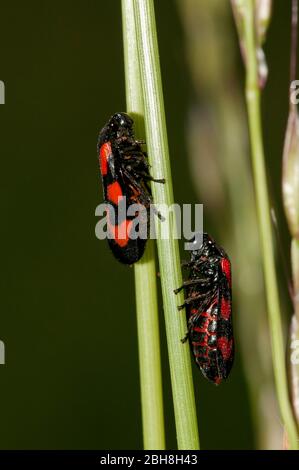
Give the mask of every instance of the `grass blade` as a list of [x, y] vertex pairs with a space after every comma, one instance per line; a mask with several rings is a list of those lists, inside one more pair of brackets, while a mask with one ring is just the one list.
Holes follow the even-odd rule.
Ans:
[[[190, 356], [188, 344], [183, 344], [179, 341], [186, 334], [186, 322], [185, 315], [177, 312], [177, 305], [183, 302], [182, 295], [175, 296], [173, 292], [182, 282], [178, 241], [170, 237], [170, 239], [158, 239], [157, 241], [167, 339], [175, 417], [178, 445], [179, 449], [199, 449], [199, 443]], [[143, 89], [145, 122], [148, 152], [152, 169], [152, 176], [156, 178], [166, 178], [166, 184], [152, 184], [154, 203], [159, 204], [164, 204], [169, 207], [173, 204], [173, 193], [166, 127], [158, 49], [154, 7], [152, 0], [134, 0], [140, 68]], [[174, 216], [170, 222], [175, 224]], [[156, 220], [158, 226], [162, 223]]]
[[[165, 449], [163, 402], [159, 333], [159, 326], [155, 260], [153, 244], [151, 240], [147, 242], [147, 247], [143, 258], [134, 266], [135, 276], [135, 282], [138, 338], [140, 375], [143, 431], [144, 449], [161, 450]], [[133, 0], [122, 0], [123, 34], [124, 44], [126, 88], [127, 110], [134, 118], [136, 134], [140, 140], [144, 136], [143, 113], [144, 115], [141, 81], [138, 60]]]

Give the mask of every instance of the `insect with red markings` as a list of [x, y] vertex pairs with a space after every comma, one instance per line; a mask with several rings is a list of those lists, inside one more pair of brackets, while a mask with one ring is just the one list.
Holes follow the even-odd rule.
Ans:
[[190, 269], [189, 277], [180, 288], [176, 289], [175, 294], [185, 288], [186, 297], [183, 305], [179, 306], [179, 310], [186, 307], [188, 330], [186, 337], [181, 341], [185, 342], [188, 339], [196, 363], [205, 377], [216, 385], [220, 384], [222, 380], [227, 379], [233, 365], [234, 353], [234, 343], [232, 323], [231, 265], [226, 253], [207, 233], [203, 233], [203, 242], [200, 248], [192, 250], [190, 262], [186, 262], [182, 264]]
[[[101, 131], [98, 140], [98, 155], [102, 178], [107, 213], [108, 243], [115, 257], [122, 263], [131, 265], [140, 259], [144, 253], [147, 236], [149, 232], [149, 226], [150, 218], [149, 211], [152, 200], [149, 181], [164, 183], [166, 181], [153, 179], [150, 174], [146, 154], [141, 148], [145, 141], [135, 140], [133, 129], [134, 121], [127, 113], [119, 112], [113, 115]], [[139, 236], [135, 237], [131, 236], [138, 216], [143, 212], [137, 211], [128, 216], [129, 208], [134, 204], [140, 204], [145, 210], [145, 217], [140, 216], [138, 220], [139, 226], [139, 233], [142, 233], [142, 224], [146, 237]], [[123, 215], [121, 209], [121, 202], [125, 198], [127, 211]]]

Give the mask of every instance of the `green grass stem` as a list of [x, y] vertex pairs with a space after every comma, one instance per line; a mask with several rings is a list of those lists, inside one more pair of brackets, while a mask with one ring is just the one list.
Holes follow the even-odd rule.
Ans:
[[[182, 345], [181, 341], [187, 331], [185, 314], [177, 311], [177, 306], [183, 302], [183, 294], [175, 296], [173, 290], [182, 284], [178, 239], [157, 239], [157, 241], [167, 339], [172, 389], [178, 447], [180, 449], [199, 449], [199, 441], [189, 347], [187, 343]], [[143, 93], [146, 137], [152, 176], [156, 178], [165, 178], [166, 184], [152, 184], [152, 190], [155, 204], [164, 204], [169, 207], [173, 204], [174, 200], [168, 146], [158, 48], [154, 6], [152, 0], [134, 0], [135, 16], [140, 69]], [[156, 220], [157, 232], [163, 222]], [[175, 224], [174, 214], [170, 219], [171, 225]]]
[[262, 136], [261, 113], [261, 108], [260, 104], [261, 94], [258, 82], [258, 75], [254, 18], [254, 0], [244, 0], [245, 11], [244, 24], [244, 43], [247, 54], [246, 97], [248, 112], [253, 170], [259, 226], [262, 254], [269, 321], [271, 338], [273, 366], [277, 395], [282, 418], [288, 437], [290, 449], [298, 449], [298, 442], [297, 431], [289, 399], [286, 371], [286, 365], [279, 298], [274, 256], [274, 251], [270, 212], [270, 208], [267, 185], [264, 152]]
[[[159, 330], [156, 273], [154, 246], [150, 239], [147, 244], [145, 253], [141, 260], [134, 265], [135, 277], [136, 305], [139, 354], [143, 434], [144, 448], [148, 450], [165, 450], [165, 440], [162, 383], [160, 352]], [[141, 80], [139, 68], [133, 0], [122, 0], [123, 35], [125, 64], [127, 112], [134, 118], [136, 135], [139, 139], [144, 138], [144, 132], [143, 117], [144, 113]]]

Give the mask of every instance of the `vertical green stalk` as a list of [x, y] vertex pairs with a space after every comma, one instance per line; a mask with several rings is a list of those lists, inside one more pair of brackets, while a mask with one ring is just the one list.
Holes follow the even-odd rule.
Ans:
[[[238, 307], [235, 333], [239, 339], [238, 356], [242, 355], [255, 429], [255, 442], [258, 449], [274, 449], [281, 438], [281, 427], [274, 402], [273, 371], [268, 366], [271, 361], [271, 351], [263, 289], [260, 282], [261, 276], [259, 237], [256, 229], [257, 221], [252, 181], [248, 165], [247, 157], [244, 153], [244, 144], [247, 134], [247, 122], [241, 96], [241, 84], [236, 82], [237, 70], [234, 39], [232, 32], [231, 13], [228, 3], [217, 0], [200, 1], [196, 0], [177, 0], [185, 33], [186, 50], [190, 73], [197, 96], [198, 113], [194, 108], [196, 104], [193, 99], [190, 124], [188, 128], [187, 139], [194, 186], [199, 190], [201, 199], [209, 206], [209, 213], [224, 245], [235, 262], [233, 268], [234, 292], [234, 302]], [[224, 224], [219, 214], [229, 207], [228, 224]], [[257, 347], [251, 347], [254, 336]], [[209, 170], [209, 179], [206, 173], [202, 168]]]
[[[149, 240], [143, 259], [134, 265], [135, 279], [139, 357], [141, 392], [142, 414], [144, 448], [148, 450], [165, 450], [165, 443], [162, 384], [159, 335], [159, 326], [155, 259], [153, 242]], [[139, 68], [133, 0], [122, 0], [123, 35], [124, 45], [125, 66], [127, 111], [134, 117], [136, 134], [140, 140], [144, 135], [143, 116], [144, 112], [141, 81]]]
[[[178, 312], [177, 307], [183, 300], [183, 295], [175, 296], [173, 290], [182, 284], [182, 282], [178, 241], [170, 235], [169, 239], [157, 239], [166, 330], [174, 407], [178, 445], [179, 449], [199, 449], [199, 443], [190, 356], [188, 344], [182, 344], [180, 340], [187, 331], [185, 315]], [[174, 202], [168, 146], [158, 49], [154, 7], [152, 0], [134, 0], [135, 15], [140, 69], [144, 101], [144, 111], [148, 151], [152, 170], [152, 176], [156, 178], [165, 178], [166, 184], [153, 183], [152, 187], [153, 197], [155, 204], [163, 204], [169, 208]], [[163, 222], [156, 220], [157, 232]], [[174, 213], [170, 221], [175, 226]]]
[[297, 431], [289, 400], [285, 364], [285, 357], [277, 282], [274, 258], [274, 251], [271, 227], [270, 208], [268, 196], [262, 137], [260, 101], [260, 91], [258, 81], [258, 74], [254, 20], [254, 0], [244, 0], [244, 43], [247, 54], [246, 97], [249, 120], [249, 127], [252, 152], [252, 158], [258, 217], [263, 260], [265, 282], [271, 337], [273, 364], [278, 400], [282, 417], [288, 436], [289, 444], [291, 449], [298, 449]]

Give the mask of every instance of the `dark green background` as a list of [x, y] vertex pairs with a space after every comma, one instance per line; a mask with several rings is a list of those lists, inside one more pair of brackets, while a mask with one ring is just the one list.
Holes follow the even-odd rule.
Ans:
[[[116, 263], [105, 243], [95, 238], [95, 208], [102, 200], [96, 153], [97, 133], [111, 114], [125, 109], [120, 0], [56, 1], [28, 2], [1, 2], [0, 29], [0, 78], [6, 84], [6, 104], [0, 107], [1, 197], [1, 294], [0, 337], [6, 344], [6, 365], [0, 367], [0, 447], [4, 449], [35, 448], [60, 448], [134, 449], [142, 447], [138, 365], [133, 276], [133, 270]], [[186, 115], [193, 96], [185, 54], [183, 33], [174, 0], [158, 0], [156, 8], [166, 109], [176, 202], [196, 202], [189, 175], [185, 139]], [[252, 448], [254, 444], [249, 405], [239, 354], [230, 380], [221, 390], [206, 382], [194, 368], [194, 374], [202, 448]], [[271, 71], [264, 102], [266, 150], [271, 159], [269, 176], [275, 188], [274, 194], [279, 194], [280, 157], [287, 107], [289, 26], [289, 2], [277, 2], [267, 44], [268, 59]], [[163, 311], [160, 307], [168, 448], [176, 447], [164, 331]]]

